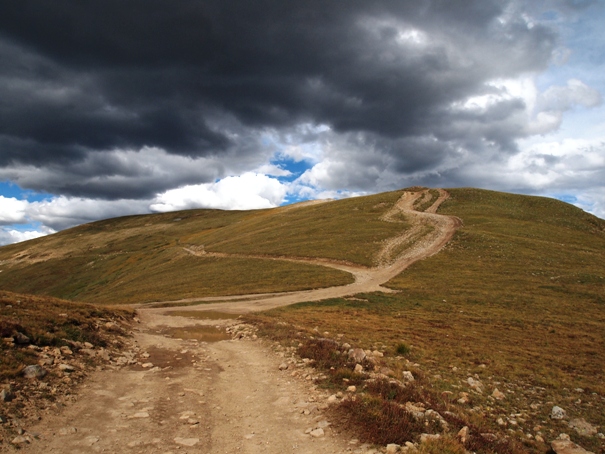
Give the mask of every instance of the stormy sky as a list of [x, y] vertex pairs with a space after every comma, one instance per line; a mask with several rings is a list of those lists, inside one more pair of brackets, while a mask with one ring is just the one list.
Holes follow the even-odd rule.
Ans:
[[89, 221], [121, 215], [203, 207], [230, 209], [264, 208], [310, 198], [345, 197], [419, 185], [446, 187], [468, 186], [558, 197], [605, 218], [605, 111], [602, 98], [605, 87], [604, 2], [573, 0], [375, 0], [307, 0], [296, 2], [250, 0], [21, 0], [0, 3], [0, 244], [23, 240]]

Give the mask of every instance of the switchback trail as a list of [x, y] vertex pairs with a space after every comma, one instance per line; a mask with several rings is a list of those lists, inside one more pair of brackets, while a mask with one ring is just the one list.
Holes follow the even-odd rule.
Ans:
[[[397, 236], [388, 240], [378, 254], [378, 265], [371, 268], [324, 259], [319, 259], [288, 257], [274, 257], [203, 252], [186, 249], [191, 254], [205, 256], [254, 258], [305, 263], [329, 267], [352, 273], [355, 280], [352, 284], [311, 290], [266, 294], [253, 294], [222, 297], [191, 298], [174, 301], [155, 302], [139, 306], [139, 310], [166, 312], [166, 305], [173, 304], [177, 306], [190, 303], [204, 303], [190, 308], [197, 310], [215, 310], [240, 314], [265, 310], [306, 301], [317, 301], [325, 299], [342, 297], [354, 294], [378, 291], [391, 292], [391, 290], [381, 286], [399, 274], [416, 261], [426, 258], [438, 252], [452, 237], [455, 232], [463, 223], [459, 218], [436, 214], [437, 209], [448, 196], [446, 191], [439, 189], [439, 196], [432, 205], [423, 212], [415, 211], [413, 207], [416, 201], [429, 195], [428, 191], [418, 192], [405, 192], [396, 203], [381, 219], [388, 222], [396, 222], [403, 216], [412, 226]], [[153, 309], [154, 306], [162, 306], [162, 309]]]
[[[74, 391], [71, 404], [57, 410], [48, 409], [47, 416], [26, 431], [34, 436], [30, 444], [22, 446], [21, 452], [91, 453], [95, 452], [156, 453], [246, 453], [251, 454], [378, 453], [371, 446], [361, 445], [349, 435], [332, 429], [326, 407], [338, 397], [328, 395], [313, 384], [318, 374], [290, 350], [256, 337], [253, 327], [243, 324], [237, 318], [216, 320], [196, 318], [211, 310], [235, 314], [257, 311], [304, 301], [313, 301], [371, 291], [390, 291], [380, 286], [416, 261], [438, 252], [447, 242], [461, 224], [460, 219], [435, 214], [436, 209], [448, 194], [441, 190], [439, 197], [426, 212], [413, 211], [414, 203], [430, 196], [425, 193], [406, 192], [383, 218], [387, 222], [397, 222], [403, 216], [412, 227], [386, 242], [379, 254], [377, 267], [369, 268], [320, 260], [280, 258], [342, 269], [353, 274], [355, 282], [349, 285], [300, 292], [199, 299], [200, 305], [188, 307], [138, 307], [139, 323], [135, 326], [129, 345], [107, 365], [92, 373], [80, 388]], [[218, 342], [206, 342], [205, 333], [217, 326], [229, 331], [229, 339]], [[174, 313], [186, 309], [188, 314]]]

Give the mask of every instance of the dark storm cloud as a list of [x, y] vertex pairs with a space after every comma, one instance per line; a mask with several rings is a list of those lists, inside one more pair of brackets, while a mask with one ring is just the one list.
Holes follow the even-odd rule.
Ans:
[[[65, 193], [116, 198], [130, 185], [114, 183], [110, 190], [90, 181], [91, 175], [131, 177], [125, 169], [83, 166], [92, 153], [106, 153], [118, 149], [138, 150], [144, 147], [158, 147], [173, 155], [241, 160], [258, 151], [244, 143], [247, 136], [265, 128], [289, 128], [303, 122], [329, 125], [335, 133], [360, 133], [371, 138], [402, 172], [437, 166], [457, 143], [476, 148], [486, 139], [505, 152], [514, 149], [514, 139], [524, 134], [509, 121], [522, 106], [512, 100], [476, 117], [449, 109], [451, 103], [486, 91], [484, 82], [546, 67], [556, 40], [552, 32], [541, 26], [528, 27], [520, 14], [506, 12], [510, 5], [500, 0], [413, 1], [309, 0], [302, 2], [231, 0], [103, 0], [79, 2], [68, 0], [21, 0], [0, 5], [0, 166], [31, 165], [43, 169], [48, 163], [89, 169], [90, 175], [73, 174], [73, 180], [59, 188]], [[166, 184], [151, 185], [135, 194], [141, 197], [166, 188]], [[444, 140], [441, 148], [426, 137]]]

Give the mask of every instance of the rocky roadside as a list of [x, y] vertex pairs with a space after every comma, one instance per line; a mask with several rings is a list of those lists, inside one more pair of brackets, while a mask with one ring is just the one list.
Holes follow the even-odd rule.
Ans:
[[39, 434], [31, 432], [27, 429], [45, 418], [51, 418], [67, 406], [77, 401], [79, 387], [94, 370], [115, 369], [133, 362], [133, 355], [129, 352], [123, 352], [123, 348], [131, 331], [131, 322], [120, 318], [110, 319], [100, 318], [95, 321], [99, 334], [100, 345], [63, 339], [61, 347], [35, 345], [29, 337], [20, 332], [3, 338], [4, 347], [16, 350], [17, 355], [26, 357], [29, 365], [23, 368], [18, 376], [0, 385], [0, 451], [22, 446], [31, 443]]
[[[285, 359], [280, 368], [332, 392], [318, 403], [333, 405], [335, 421], [342, 419], [340, 426], [351, 425], [353, 431], [361, 429], [360, 440], [378, 444], [377, 452], [437, 452], [428, 447], [439, 439], [454, 441], [466, 449], [460, 452], [553, 452], [559, 454], [605, 453], [605, 428], [590, 422], [590, 417], [597, 415], [605, 408], [605, 397], [582, 389], [566, 390], [560, 400], [569, 405], [569, 412], [545, 389], [522, 383], [506, 383], [489, 374], [489, 365], [478, 365], [478, 373], [460, 370], [452, 366], [452, 374], [446, 378], [432, 372], [430, 364], [422, 366], [401, 356], [391, 356], [385, 345], [374, 345], [363, 348], [346, 342], [342, 335], [334, 336], [293, 326], [288, 331], [297, 333], [284, 336], [276, 333], [285, 331], [283, 326], [267, 332], [277, 340], [273, 348]], [[382, 396], [385, 400], [395, 403], [403, 415], [409, 415], [421, 426], [407, 439], [381, 443], [381, 437], [363, 431], [364, 421], [353, 421], [345, 415], [359, 406], [354, 404]], [[416, 396], [418, 399], [407, 399], [399, 396]]]

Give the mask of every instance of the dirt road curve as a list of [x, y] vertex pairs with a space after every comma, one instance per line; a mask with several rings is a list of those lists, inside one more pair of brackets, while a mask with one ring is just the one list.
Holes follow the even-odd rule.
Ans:
[[[114, 358], [114, 364], [92, 374], [77, 394], [77, 400], [63, 409], [60, 414], [43, 419], [36, 427], [27, 428], [29, 433], [37, 433], [39, 438], [23, 448], [22, 452], [89, 453], [93, 452], [128, 453], [371, 453], [375, 450], [351, 440], [352, 434], [336, 434], [325, 411], [329, 397], [312, 386], [313, 371], [294, 361], [291, 352], [277, 351], [275, 346], [255, 338], [250, 329], [236, 320], [205, 320], [167, 315], [172, 311], [183, 308], [139, 308], [140, 323], [123, 358]], [[437, 215], [434, 210], [448, 195], [442, 190], [440, 199], [425, 213], [412, 212], [414, 201], [422, 194], [406, 192], [383, 220], [394, 222], [402, 212], [413, 221], [413, 228], [385, 244], [380, 256], [381, 266], [368, 269], [321, 262], [325, 266], [332, 266], [352, 272], [357, 281], [350, 285], [304, 292], [222, 298], [223, 303], [209, 303], [186, 309], [200, 311], [217, 310], [234, 313], [255, 311], [302, 301], [314, 300], [382, 289], [381, 285], [398, 274], [413, 262], [436, 253], [449, 240], [461, 222], [455, 218]], [[187, 334], [218, 324], [243, 334], [228, 340], [211, 343], [202, 342]], [[411, 247], [402, 249], [409, 241], [415, 241]], [[406, 251], [398, 256], [397, 250]]]
[[[288, 258], [275, 258], [275, 260], [283, 260], [307, 263], [330, 267], [352, 273], [356, 282], [347, 285], [313, 290], [271, 294], [258, 294], [223, 297], [195, 298], [172, 301], [172, 303], [195, 302], [206, 303], [196, 308], [200, 310], [216, 310], [239, 314], [264, 310], [305, 301], [318, 301], [324, 299], [341, 297], [357, 293], [377, 291], [390, 292], [391, 290], [381, 285], [398, 275], [413, 263], [437, 253], [452, 237], [456, 230], [462, 224], [461, 220], [455, 217], [434, 214], [438, 207], [449, 196], [445, 190], [439, 190], [441, 196], [424, 212], [413, 211], [414, 202], [427, 192], [405, 192], [392, 209], [382, 217], [384, 221], [396, 222], [397, 217], [403, 215], [411, 222], [412, 228], [406, 230], [400, 235], [386, 242], [378, 257], [379, 267], [367, 268], [323, 260]], [[219, 254], [205, 253], [206, 256], [230, 256], [227, 254]], [[167, 309], [145, 309], [165, 312]], [[397, 247], [404, 249], [397, 255]], [[255, 257], [251, 256], [236, 255], [240, 257]]]

